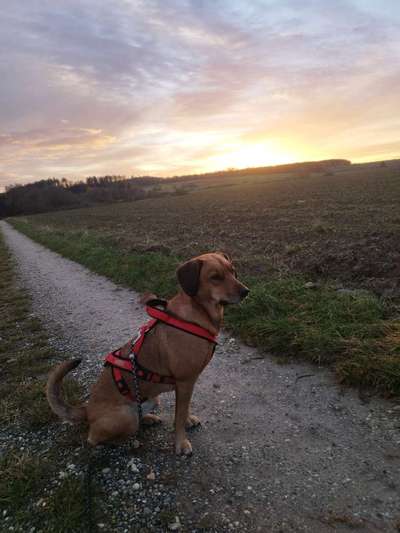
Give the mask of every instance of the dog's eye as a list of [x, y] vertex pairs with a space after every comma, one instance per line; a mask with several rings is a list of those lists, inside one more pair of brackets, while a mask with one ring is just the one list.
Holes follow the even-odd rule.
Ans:
[[213, 274], [210, 278], [210, 280], [215, 281], [221, 281], [223, 280], [223, 276], [221, 274], [217, 273]]

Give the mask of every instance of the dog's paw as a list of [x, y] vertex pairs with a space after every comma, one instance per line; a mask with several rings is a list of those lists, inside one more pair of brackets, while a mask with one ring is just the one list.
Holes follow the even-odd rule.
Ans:
[[142, 421], [143, 424], [147, 426], [153, 426], [151, 425], [161, 424], [162, 420], [159, 416], [158, 416], [154, 414], [150, 413], [143, 416]]
[[155, 409], [159, 408], [159, 401], [158, 396], [157, 398], [153, 398], [146, 401], [142, 403], [142, 410], [143, 416], [145, 416]]
[[183, 439], [182, 441], [176, 442], [176, 443], [175, 449], [176, 455], [183, 455], [188, 456], [192, 455], [192, 446], [189, 440], [187, 439]]
[[201, 423], [201, 421], [197, 416], [193, 415], [189, 415], [186, 421], [185, 427], [187, 428], [185, 429], [190, 429], [199, 426]]

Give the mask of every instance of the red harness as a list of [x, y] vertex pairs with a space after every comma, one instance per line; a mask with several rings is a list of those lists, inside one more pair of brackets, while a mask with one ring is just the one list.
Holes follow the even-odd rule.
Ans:
[[175, 379], [171, 376], [163, 376], [144, 367], [138, 362], [137, 358], [147, 334], [150, 331], [156, 326], [158, 322], [162, 322], [170, 326], [207, 340], [217, 345], [217, 336], [212, 334], [206, 329], [196, 324], [174, 317], [166, 311], [160, 309], [156, 306], [166, 306], [166, 302], [162, 300], [154, 300], [149, 302], [146, 308], [147, 313], [152, 319], [140, 327], [137, 336], [131, 341], [131, 345], [128, 353], [125, 357], [121, 355], [121, 349], [110, 352], [105, 358], [105, 366], [111, 366], [113, 378], [120, 393], [136, 402], [136, 398], [124, 378], [123, 371], [135, 373], [137, 378], [147, 382], [162, 384], [175, 384]]

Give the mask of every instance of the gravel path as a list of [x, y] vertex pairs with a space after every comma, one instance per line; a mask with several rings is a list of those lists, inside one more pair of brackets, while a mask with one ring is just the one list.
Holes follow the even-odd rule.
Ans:
[[[200, 531], [322, 532], [358, 530], [368, 532], [397, 531], [400, 526], [400, 406], [375, 398], [361, 399], [356, 391], [338, 387], [330, 371], [303, 364], [278, 365], [271, 357], [260, 358], [256, 351], [224, 335], [213, 360], [202, 376], [195, 390], [193, 412], [202, 418], [203, 426], [190, 435], [195, 453], [191, 459], [173, 457], [172, 414], [173, 397], [167, 396], [162, 407], [163, 427], [147, 430], [140, 449], [127, 446], [100, 452], [107, 455], [108, 467], [99, 470], [96, 475], [108, 492], [103, 504], [113, 515], [114, 531], [163, 531], [167, 530]], [[92, 381], [102, 363], [102, 356], [128, 339], [145, 318], [137, 302], [137, 295], [40, 246], [2, 222], [1, 226], [7, 241], [17, 260], [21, 281], [32, 293], [34, 310], [44, 321], [54, 340], [69, 356], [81, 355], [84, 359], [77, 376], [84, 382]], [[151, 470], [155, 475], [155, 480], [146, 479]]]

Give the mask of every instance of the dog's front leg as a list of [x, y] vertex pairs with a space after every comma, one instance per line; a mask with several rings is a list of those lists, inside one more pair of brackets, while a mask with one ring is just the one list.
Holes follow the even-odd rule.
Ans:
[[195, 382], [178, 382], [176, 385], [176, 394], [175, 417], [175, 447], [177, 455], [183, 454], [186, 455], [191, 455], [192, 451], [192, 447], [190, 442], [187, 437], [185, 429], [186, 424], [189, 417], [189, 407]]

